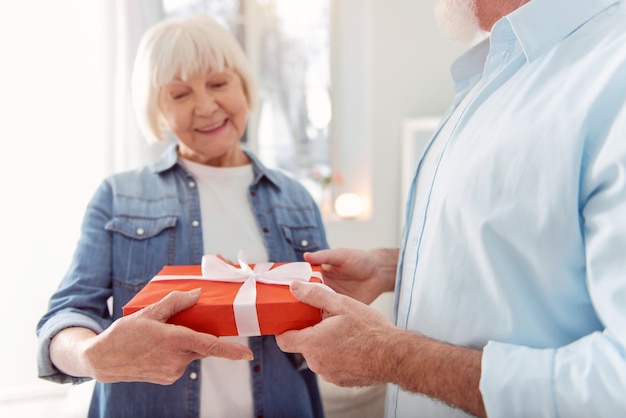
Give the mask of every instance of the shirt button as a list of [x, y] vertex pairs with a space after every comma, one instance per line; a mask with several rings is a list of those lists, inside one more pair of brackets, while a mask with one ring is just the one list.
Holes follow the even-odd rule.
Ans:
[[143, 228], [137, 228], [136, 233], [140, 236], [144, 235], [145, 231]]
[[253, 371], [256, 373], [260, 372], [261, 368], [261, 366], [260, 365], [256, 365], [253, 367]]
[[189, 374], [189, 378], [192, 380], [196, 380], [198, 376], [196, 372], [192, 372]]
[[301, 246], [303, 247], [307, 247], [309, 243], [308, 242], [307, 240], [302, 240], [301, 242]]
[[263, 228], [263, 232], [268, 233], [269, 232], [269, 228], [265, 227]]
[[200, 224], [200, 222], [196, 220], [195, 219], [192, 223], [193, 228], [194, 227], [198, 227]]
[[188, 184], [188, 185], [190, 188], [194, 188], [196, 185], [197, 184], [193, 181], [189, 181]]

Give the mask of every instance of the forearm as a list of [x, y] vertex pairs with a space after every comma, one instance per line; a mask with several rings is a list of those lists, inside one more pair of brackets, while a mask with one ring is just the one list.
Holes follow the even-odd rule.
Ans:
[[478, 416], [486, 416], [480, 389], [482, 351], [459, 347], [436, 341], [392, 325], [384, 315], [360, 302], [344, 295], [330, 292], [317, 286], [298, 283], [291, 287], [294, 295], [301, 301], [324, 310], [326, 317], [320, 324], [301, 330], [287, 332], [276, 337], [279, 347], [286, 352], [302, 353], [311, 369], [326, 380], [341, 386], [361, 386], [382, 383], [393, 383], [410, 392], [423, 394], [437, 399]]
[[411, 332], [399, 329], [387, 342], [383, 351], [381, 361], [384, 365], [383, 373], [388, 377], [384, 380], [397, 384], [405, 390], [410, 392], [421, 393], [459, 408], [474, 415], [482, 417], [487, 416], [479, 388], [481, 373], [481, 365], [482, 351], [455, 346], [429, 339]]
[[52, 363], [61, 371], [66, 374], [77, 377], [93, 377], [90, 369], [82, 353], [87, 340], [96, 336], [95, 332], [89, 329], [80, 327], [71, 327], [61, 331], [52, 339], [49, 350]]
[[382, 286], [382, 292], [394, 291], [395, 285], [395, 281], [398, 264], [399, 248], [381, 248], [377, 249], [371, 250], [372, 255], [376, 258], [377, 273], [380, 278], [380, 282]]

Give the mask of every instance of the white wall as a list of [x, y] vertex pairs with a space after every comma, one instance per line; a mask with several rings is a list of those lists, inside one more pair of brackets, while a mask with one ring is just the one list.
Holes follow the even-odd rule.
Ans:
[[449, 73], [450, 63], [468, 47], [446, 40], [437, 30], [433, 16], [434, 0], [343, 0], [335, 3], [337, 17], [334, 28], [338, 35], [338, 50], [334, 51], [333, 60], [341, 63], [333, 81], [335, 108], [335, 116], [338, 166], [346, 171], [346, 188], [357, 191], [369, 199], [370, 211], [368, 219], [344, 222], [328, 221], [327, 226], [330, 244], [334, 247], [353, 247], [365, 249], [398, 246], [400, 219], [400, 145], [402, 120], [409, 117], [439, 115], [445, 111], [453, 96], [453, 88]]
[[[2, 124], [2, 162], [0, 166], [0, 188], [2, 192], [0, 245], [1, 263], [0, 317], [3, 343], [0, 349], [0, 400], [19, 388], [37, 383], [36, 374], [35, 329], [37, 320], [46, 310], [48, 298], [57, 286], [69, 263], [85, 204], [104, 173], [103, 163], [96, 157], [103, 152], [102, 125], [97, 116], [103, 112], [98, 103], [89, 102], [92, 96], [101, 97], [101, 74], [97, 74], [92, 52], [98, 50], [98, 33], [88, 33], [88, 24], [100, 10], [81, 0], [47, 1], [22, 0], [0, 2], [0, 50], [3, 58], [0, 67], [0, 120]], [[68, 22], [61, 22], [52, 17], [63, 15], [82, 17]]]

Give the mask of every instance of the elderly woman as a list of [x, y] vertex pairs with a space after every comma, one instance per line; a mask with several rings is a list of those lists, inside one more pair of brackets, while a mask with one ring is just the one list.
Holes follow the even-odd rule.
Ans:
[[55, 382], [76, 384], [95, 378], [96, 384], [89, 412], [89, 417], [319, 417], [323, 415], [316, 379], [297, 356], [279, 351], [274, 336], [219, 338], [165, 322], [170, 316], [196, 303], [198, 292], [176, 292], [132, 316], [122, 317], [122, 307], [165, 265], [199, 264], [204, 253], [217, 253], [233, 260], [238, 250], [244, 250], [250, 262], [275, 261], [301, 261], [304, 252], [328, 248], [320, 214], [313, 199], [299, 183], [276, 171], [269, 170], [241, 146], [249, 112], [255, 103], [256, 90], [247, 59], [238, 44], [225, 29], [206, 15], [160, 22], [146, 33], [140, 45], [133, 76], [133, 95], [140, 124], [147, 137], [159, 140], [170, 134], [176, 141], [156, 163], [137, 170], [111, 176], [102, 183], [87, 208], [78, 245], [69, 270], [49, 302], [49, 309], [38, 324], [39, 347], [38, 376]]

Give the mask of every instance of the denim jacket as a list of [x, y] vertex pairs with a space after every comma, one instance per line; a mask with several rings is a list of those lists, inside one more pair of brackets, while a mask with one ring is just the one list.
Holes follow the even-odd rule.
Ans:
[[[51, 298], [48, 311], [36, 326], [39, 339], [38, 366], [39, 377], [61, 383], [80, 383], [88, 379], [70, 376], [56, 369], [49, 359], [49, 346], [51, 338], [62, 329], [73, 326], [86, 327], [100, 333], [122, 315], [122, 307], [165, 265], [200, 264], [203, 252], [199, 197], [195, 180], [177, 161], [177, 147], [172, 145], [159, 161], [141, 169], [111, 176], [102, 183], [87, 207], [79, 241], [70, 267], [60, 286]], [[246, 152], [253, 162], [254, 181], [249, 188], [249, 201], [266, 246], [271, 261], [302, 261], [304, 252], [329, 248], [317, 205], [303, 186], [279, 172], [267, 169], [252, 155]], [[315, 375], [307, 369], [301, 369], [295, 356], [281, 352], [272, 335], [248, 339], [255, 358], [250, 363], [255, 416], [278, 417], [322, 417], [323, 413]], [[89, 417], [198, 417], [200, 410], [200, 360], [190, 364], [181, 378], [170, 386], [146, 383], [132, 383], [96, 384], [89, 412]]]

